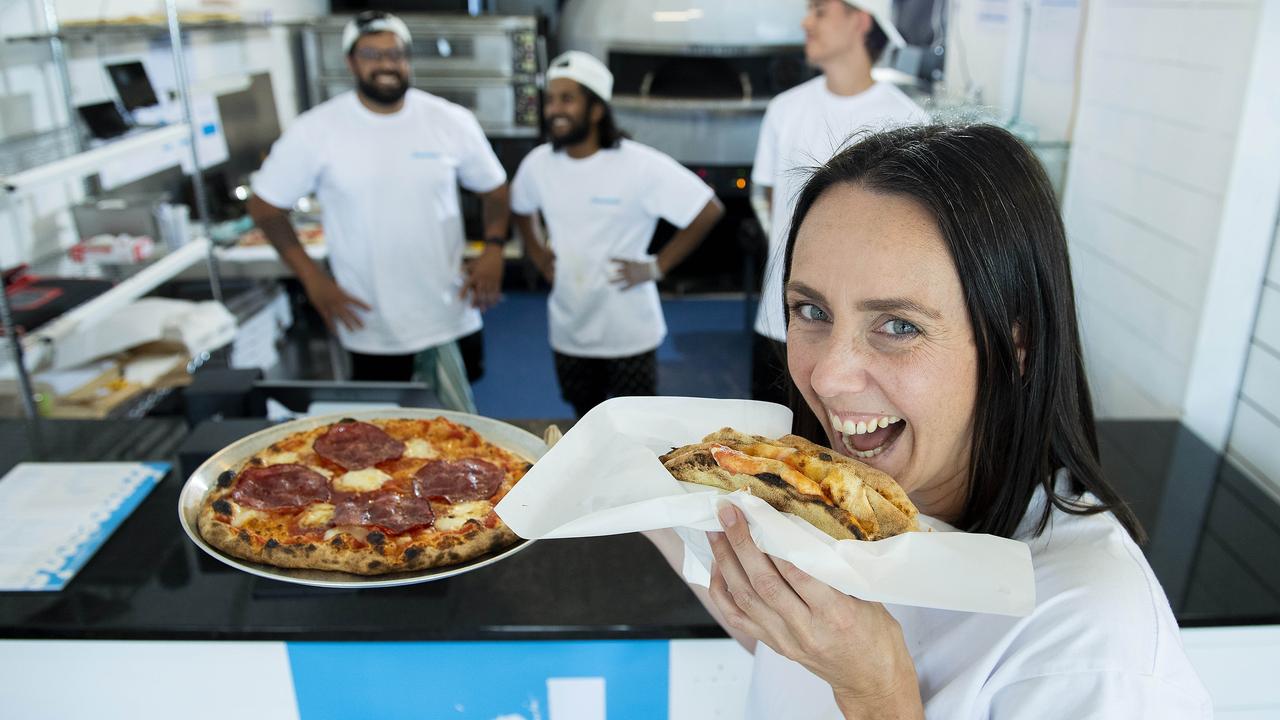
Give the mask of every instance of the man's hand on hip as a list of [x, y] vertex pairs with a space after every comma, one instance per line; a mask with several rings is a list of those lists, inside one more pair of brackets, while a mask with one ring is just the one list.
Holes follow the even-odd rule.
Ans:
[[610, 281], [625, 290], [637, 285], [662, 279], [663, 275], [657, 264], [656, 258], [639, 261], [614, 258], [610, 261], [614, 264]]
[[360, 299], [346, 292], [330, 276], [322, 275], [304, 285], [307, 296], [325, 322], [331, 332], [336, 332], [336, 323], [341, 322], [348, 330], [359, 330], [365, 325], [359, 315], [359, 311], [372, 311], [372, 307]]
[[502, 246], [497, 244], [487, 244], [481, 255], [470, 262], [467, 268], [467, 278], [459, 296], [465, 299], [469, 296], [472, 306], [483, 311], [497, 304], [500, 299], [500, 295], [504, 264]]

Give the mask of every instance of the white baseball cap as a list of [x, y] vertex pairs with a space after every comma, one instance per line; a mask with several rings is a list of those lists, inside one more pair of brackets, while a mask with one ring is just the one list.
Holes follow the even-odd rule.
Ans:
[[390, 32], [399, 37], [406, 47], [411, 44], [411, 36], [407, 25], [399, 18], [393, 14], [381, 11], [365, 11], [355, 16], [344, 28], [342, 42], [344, 53], [349, 53], [359, 38], [364, 35], [382, 32]]
[[864, 11], [870, 14], [887, 37], [890, 46], [904, 47], [908, 44], [892, 22], [892, 0], [842, 0], [846, 4], [856, 9]]
[[588, 53], [571, 50], [560, 55], [551, 61], [547, 75], [548, 81], [560, 78], [572, 79], [589, 89], [606, 102], [611, 100], [614, 77], [603, 63]]

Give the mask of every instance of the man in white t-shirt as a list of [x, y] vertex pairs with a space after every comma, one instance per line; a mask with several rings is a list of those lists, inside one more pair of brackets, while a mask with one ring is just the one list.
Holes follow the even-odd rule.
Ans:
[[756, 321], [752, 363], [752, 398], [786, 404], [785, 326], [782, 296], [782, 256], [796, 196], [806, 179], [805, 169], [820, 166], [834, 155], [854, 133], [928, 121], [928, 115], [895, 86], [873, 80], [870, 71], [888, 45], [902, 46], [903, 40], [889, 18], [891, 0], [810, 0], [804, 23], [806, 61], [822, 70], [822, 74], [776, 96], [766, 108], [752, 172], [752, 182], [763, 189], [769, 208], [768, 228], [769, 250]]
[[[304, 287], [309, 299], [352, 356], [352, 377], [357, 380], [407, 381], [424, 358], [437, 367], [465, 367], [471, 380], [481, 373], [480, 311], [497, 302], [503, 268], [502, 247], [508, 232], [509, 210], [506, 175], [473, 114], [459, 105], [410, 87], [409, 31], [399, 17], [373, 10], [359, 15], [344, 30], [344, 47], [357, 87], [301, 114], [276, 143], [253, 182], [252, 216]], [[313, 193], [319, 198], [332, 277], [307, 256], [286, 215], [298, 200]], [[465, 269], [463, 220], [458, 197], [458, 184], [482, 196], [486, 249]]]
[[[552, 286], [548, 305], [550, 341], [562, 394], [580, 416], [610, 396], [657, 394], [656, 350], [667, 332], [655, 283], [690, 254], [724, 213], [712, 190], [694, 174], [660, 151], [624, 138], [615, 125], [610, 107], [613, 76], [601, 62], [586, 53], [571, 51], [551, 61], [544, 109], [550, 142], [534, 149], [522, 162], [511, 185], [511, 201], [515, 223], [530, 259]], [[646, 254], [659, 217], [680, 228], [656, 257]], [[539, 236], [532, 216], [540, 211], [550, 237], [545, 244]]]

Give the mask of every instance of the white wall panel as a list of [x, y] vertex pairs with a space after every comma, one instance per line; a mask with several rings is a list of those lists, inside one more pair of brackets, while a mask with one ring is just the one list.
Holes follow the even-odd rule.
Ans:
[[[1271, 252], [1270, 267], [1267, 276], [1268, 283], [1273, 287], [1280, 289], [1280, 253], [1274, 245]], [[1277, 228], [1277, 236], [1280, 237], [1280, 228]]]
[[1250, 350], [1229, 440], [1230, 458], [1250, 470], [1247, 474], [1270, 486], [1276, 493], [1280, 495], [1280, 286], [1272, 279], [1280, 268], [1280, 226], [1277, 226], [1272, 245], [1269, 276], [1262, 287]]
[[[1074, 242], [1071, 247], [1077, 299], [1090, 301], [1095, 307], [1128, 328], [1135, 341], [1160, 349], [1163, 355], [1162, 364], [1184, 364], [1195, 335], [1196, 314], [1180, 299], [1156, 285], [1147, 282], [1130, 270], [1083, 243]], [[1126, 357], [1125, 344], [1111, 348], [1117, 357]], [[1170, 404], [1178, 406], [1182, 391], [1179, 387], [1176, 395], [1169, 398]]]
[[1255, 341], [1265, 344], [1273, 350], [1280, 351], [1280, 289], [1267, 284], [1263, 289], [1255, 329]]
[[[1255, 343], [1252, 347], [1244, 380], [1242, 386], [1242, 396], [1259, 407], [1268, 409], [1274, 415], [1280, 416], [1280, 354], [1275, 350], [1262, 347]], [[1280, 436], [1277, 440], [1276, 452], [1280, 454]]]
[[[971, 0], [946, 3], [949, 14], [945, 77], [940, 99], [946, 102], [960, 102], [983, 105], [997, 117], [1008, 117], [1013, 109], [1017, 75], [1016, 59], [1021, 45], [1022, 2], [1018, 0]], [[1056, 142], [1069, 139], [1077, 90], [1079, 38], [1083, 23], [1082, 0], [1054, 0], [1031, 3], [1021, 99], [1020, 122], [1032, 126], [1040, 140]]]
[[1248, 354], [1268, 255], [1272, 248], [1280, 205], [1280, 95], [1275, 91], [1280, 85], [1280, 2], [1259, 3], [1249, 23], [1253, 30], [1253, 53], [1246, 69], [1237, 74], [1246, 80], [1245, 96], [1237, 109], [1240, 119], [1215, 247], [1208, 263], [1209, 272], [1200, 315], [1200, 325], [1190, 367], [1187, 390], [1183, 404], [1185, 425], [1216, 449], [1228, 444], [1235, 402], [1249, 361]]
[[1178, 407], [1163, 404], [1157, 401], [1136, 384], [1126, 371], [1125, 363], [1102, 352], [1086, 348], [1086, 369], [1090, 379], [1090, 387], [1094, 401], [1095, 416], [1113, 419], [1148, 419], [1152, 418], [1177, 419]]
[[1192, 313], [1198, 305], [1200, 289], [1205, 282], [1205, 261], [1199, 254], [1154, 228], [1129, 208], [1115, 205], [1104, 197], [1093, 201], [1094, 213], [1081, 221], [1072, 237], [1073, 243], [1085, 251], [1099, 256], [1157, 294]]
[[1083, 48], [1080, 92], [1063, 211], [1069, 235], [1091, 383], [1100, 417], [1182, 417], [1200, 337], [1212, 320], [1201, 316], [1213, 278], [1214, 260], [1224, 241], [1223, 225], [1229, 188], [1237, 169], [1242, 110], [1251, 95], [1261, 1], [1210, 2], [1100, 0], [1090, 3]]
[[1121, 323], [1109, 308], [1095, 304], [1082, 296], [1078, 306], [1093, 394], [1101, 416], [1135, 418], [1147, 417], [1176, 418], [1181, 410], [1176, 400], [1185, 377], [1186, 367], [1171, 359], [1156, 346], [1136, 335], [1132, 328]]
[[[1095, 151], [1077, 153], [1071, 168], [1074, 190], [1080, 193], [1082, 199], [1149, 226], [1172, 243], [1203, 256], [1211, 249], [1221, 211], [1221, 195], [1190, 186], [1167, 175], [1119, 161]], [[1117, 123], [1134, 118], [1117, 118]]]
[[1280, 424], [1274, 416], [1269, 416], [1245, 398], [1238, 404], [1230, 439], [1227, 449], [1243, 458], [1255, 472], [1250, 475], [1262, 474], [1260, 480], [1269, 484], [1274, 491], [1280, 492]]
[[[1221, 196], [1230, 168], [1234, 134], [1193, 122], [1184, 115], [1166, 116], [1138, 100], [1110, 101], [1087, 94], [1082, 102], [1077, 134], [1082, 149], [1109, 157], [1117, 162], [1153, 173], [1212, 195]], [[1201, 80], [1211, 84], [1216, 76], [1204, 75]], [[1117, 91], [1121, 97], [1128, 98], [1128, 87]], [[1127, 63], [1131, 72], [1145, 68]]]

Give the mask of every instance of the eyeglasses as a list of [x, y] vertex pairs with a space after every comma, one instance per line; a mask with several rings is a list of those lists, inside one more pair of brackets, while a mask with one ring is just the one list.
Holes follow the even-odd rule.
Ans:
[[396, 48], [384, 50], [379, 50], [371, 48], [361, 48], [354, 51], [354, 56], [360, 60], [367, 62], [377, 62], [383, 60], [387, 60], [393, 63], [398, 63], [403, 62], [408, 59], [409, 55], [407, 50]]

